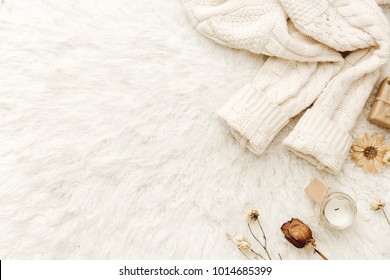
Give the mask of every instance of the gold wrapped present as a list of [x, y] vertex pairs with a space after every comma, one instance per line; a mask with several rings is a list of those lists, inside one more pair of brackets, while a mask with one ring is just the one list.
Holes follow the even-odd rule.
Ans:
[[383, 80], [378, 91], [376, 99], [368, 116], [368, 120], [373, 123], [383, 127], [390, 128], [390, 76]]

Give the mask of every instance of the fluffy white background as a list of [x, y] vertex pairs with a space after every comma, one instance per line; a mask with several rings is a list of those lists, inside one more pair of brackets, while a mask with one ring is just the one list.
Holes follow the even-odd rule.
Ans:
[[[296, 121], [282, 131], [264, 155], [256, 157], [239, 146], [216, 115], [216, 111], [246, 82], [253, 78], [265, 58], [219, 46], [198, 34], [190, 25], [179, 0], [114, 0], [110, 1], [82, 0], [55, 1], [43, 0], [5, 0], [0, 10], [0, 258], [55, 259], [234, 259], [243, 257], [225, 237], [225, 233], [249, 235], [243, 217], [247, 209], [256, 208], [261, 211], [261, 220], [268, 237], [271, 254], [276, 258], [278, 252], [286, 259], [320, 259], [310, 251], [296, 249], [284, 239], [279, 227], [292, 217], [298, 217], [312, 227], [319, 248], [331, 259], [390, 259], [390, 229], [381, 213], [369, 210], [369, 203], [378, 197], [390, 203], [390, 168], [378, 175], [366, 175], [348, 159], [341, 173], [336, 176], [319, 171], [308, 163], [287, 152], [281, 142]], [[337, 232], [328, 231], [317, 223], [313, 204], [302, 191], [314, 176], [319, 178], [336, 190], [347, 192], [357, 201], [358, 215], [355, 225], [348, 230]], [[361, 136], [364, 132], [385, 134], [390, 142], [390, 132], [366, 122], [367, 110], [361, 115], [354, 136]], [[381, 75], [390, 74], [388, 65]]]

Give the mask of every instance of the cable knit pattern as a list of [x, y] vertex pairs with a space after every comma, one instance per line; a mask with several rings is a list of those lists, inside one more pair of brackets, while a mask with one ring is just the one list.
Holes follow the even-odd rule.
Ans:
[[372, 23], [370, 12], [363, 14], [360, 12], [368, 9], [364, 4], [356, 0], [351, 6], [347, 1], [341, 0], [333, 1], [331, 6], [327, 1], [319, 0], [313, 1], [309, 0], [303, 1], [285, 0], [281, 0], [281, 2], [294, 24], [300, 31], [322, 43], [323, 43], [339, 51], [350, 51], [361, 48], [366, 48], [375, 45], [375, 39], [363, 29], [364, 25]]
[[240, 0], [220, 1], [220, 5], [212, 5], [209, 1], [205, 6], [201, 0], [184, 0], [184, 5], [192, 22], [199, 32], [220, 44], [233, 48], [244, 49], [257, 54], [265, 54], [271, 56], [275, 56], [287, 59], [301, 61], [340, 61], [341, 58], [339, 53], [301, 33], [288, 21], [282, 5], [278, 1], [272, 0], [255, 1], [253, 0]]
[[263, 153], [277, 133], [288, 123], [289, 119], [308, 107], [314, 102], [313, 106], [305, 113], [294, 129], [284, 141], [285, 146], [299, 156], [314, 164], [320, 169], [334, 173], [339, 171], [347, 155], [352, 142], [350, 134], [379, 74], [379, 68], [389, 59], [390, 35], [388, 23], [378, 4], [390, 4], [390, 0], [242, 0], [184, 0], [183, 2], [191, 21], [198, 31], [216, 42], [229, 47], [242, 49], [255, 53], [271, 56], [263, 66], [253, 81], [245, 86], [225, 104], [219, 114], [229, 127], [234, 137], [245, 147], [257, 154]]

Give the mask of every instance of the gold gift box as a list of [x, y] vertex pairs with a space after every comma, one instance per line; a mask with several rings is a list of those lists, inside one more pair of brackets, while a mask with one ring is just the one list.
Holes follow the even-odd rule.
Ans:
[[368, 120], [373, 123], [383, 127], [390, 128], [390, 76], [383, 80], [378, 91], [376, 99], [368, 116]]

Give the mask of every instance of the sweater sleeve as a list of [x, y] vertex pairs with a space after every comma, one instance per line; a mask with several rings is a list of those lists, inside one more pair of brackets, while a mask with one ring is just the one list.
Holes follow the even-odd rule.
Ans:
[[[389, 58], [390, 35], [387, 20], [376, 4], [372, 1], [362, 1], [358, 3], [367, 6], [364, 10], [348, 7], [348, 1], [338, 1], [336, 6], [337, 12], [345, 17], [348, 21], [353, 23], [371, 37], [365, 48], [351, 52], [345, 59], [345, 63], [342, 70], [329, 82], [311, 109], [307, 111], [287, 138], [283, 142], [292, 152], [316, 165], [320, 169], [336, 174], [341, 168], [347, 156], [353, 140], [351, 133], [368, 97], [371, 92], [379, 74], [379, 69]], [[370, 47], [369, 42], [375, 42], [374, 47]], [[360, 17], [363, 11], [364, 17]], [[370, 18], [369, 22], [364, 19]]]
[[[309, 161], [320, 169], [325, 170], [331, 173], [337, 173], [341, 168], [352, 144], [353, 140], [350, 133], [354, 126], [357, 118], [362, 110], [365, 102], [368, 97], [379, 74], [379, 70], [368, 73], [351, 83], [346, 91], [342, 91], [338, 90], [338, 80], [341, 78], [335, 78], [326, 88], [312, 108], [307, 110], [293, 130], [284, 141], [287, 148], [297, 155]], [[346, 64], [353, 69], [354, 67], [349, 64], [352, 62], [347, 60]], [[359, 53], [354, 52], [355, 59]], [[341, 102], [333, 102], [341, 98]], [[364, 56], [364, 52], [359, 55]], [[331, 102], [329, 97], [333, 97]]]
[[284, 142], [287, 147], [298, 155], [308, 160], [320, 168], [334, 173], [339, 171], [347, 155], [352, 142], [351, 132], [378, 76], [379, 69], [389, 58], [390, 37], [388, 22], [378, 4], [387, 4], [390, 0], [265, 0], [261, 1], [245, 0], [183, 0], [185, 8], [192, 23], [199, 32], [220, 44], [233, 48], [243, 49], [258, 54], [264, 54], [270, 57], [253, 81], [245, 86], [218, 112], [240, 144], [258, 155], [263, 152], [275, 136], [288, 122], [290, 118], [315, 102], [311, 109], [307, 110], [296, 126]]
[[245, 86], [225, 104], [219, 112], [219, 116], [223, 119], [230, 129], [234, 137], [238, 140], [242, 147], [246, 148], [256, 154], [260, 154], [264, 152], [267, 147], [281, 129], [288, 123], [289, 119], [297, 114], [314, 102], [329, 80], [338, 72], [341, 67], [342, 63], [307, 63], [281, 59], [282, 58], [269, 58], [263, 66], [253, 81]]

